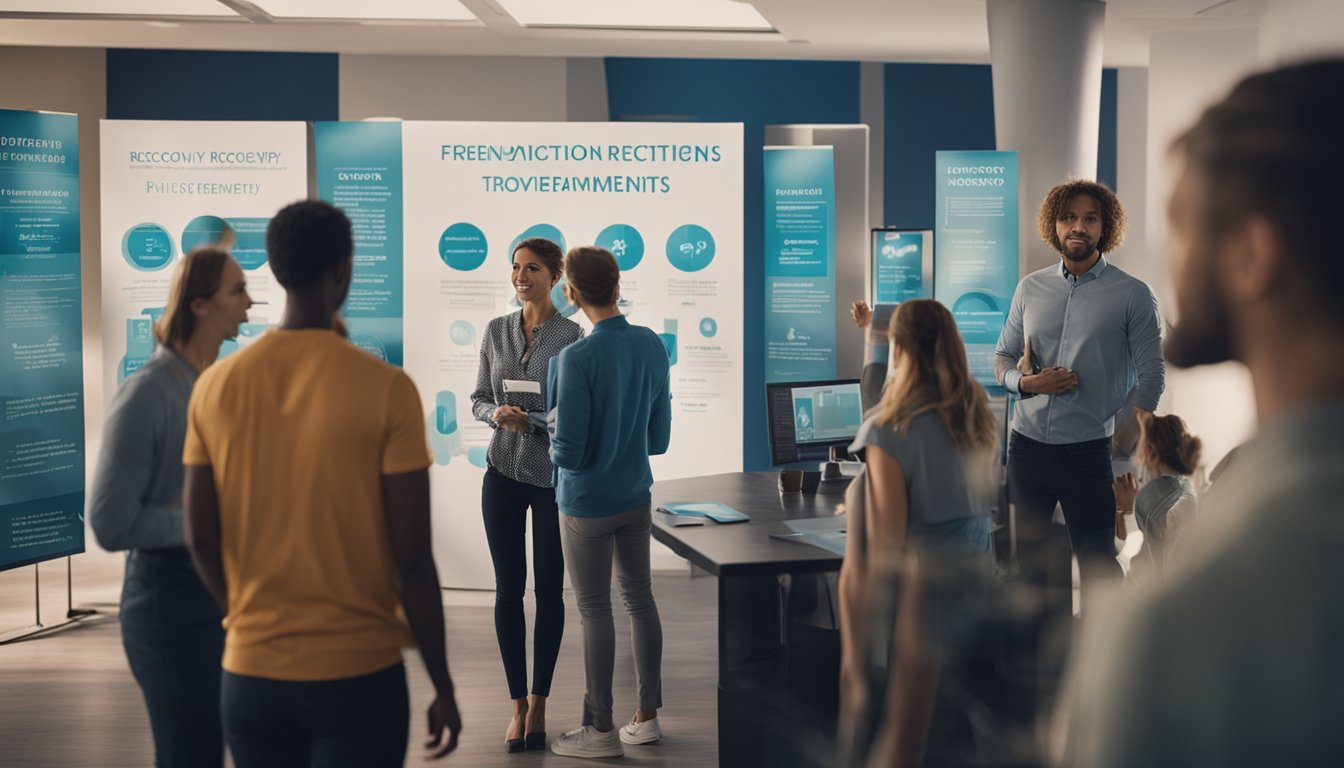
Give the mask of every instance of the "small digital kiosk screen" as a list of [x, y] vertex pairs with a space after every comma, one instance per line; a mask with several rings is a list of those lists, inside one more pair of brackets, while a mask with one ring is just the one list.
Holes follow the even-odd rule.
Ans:
[[846, 447], [851, 444], [862, 422], [863, 416], [858, 379], [833, 381], [780, 383], [767, 385], [772, 464], [779, 465], [814, 459], [826, 459], [832, 446]]

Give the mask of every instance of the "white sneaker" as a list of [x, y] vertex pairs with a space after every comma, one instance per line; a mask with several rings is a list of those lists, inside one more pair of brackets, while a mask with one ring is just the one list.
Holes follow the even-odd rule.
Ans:
[[572, 730], [553, 740], [550, 746], [552, 752], [559, 755], [586, 758], [622, 757], [624, 753], [616, 730], [601, 732], [592, 726], [584, 726], [578, 729]]
[[657, 716], [644, 722], [637, 723], [633, 721], [623, 726], [620, 730], [620, 740], [625, 743], [633, 745], [648, 744], [658, 742], [662, 735]]

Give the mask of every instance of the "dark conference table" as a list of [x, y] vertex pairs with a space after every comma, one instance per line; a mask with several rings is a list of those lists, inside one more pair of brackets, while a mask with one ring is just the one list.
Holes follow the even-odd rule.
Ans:
[[652, 505], [678, 501], [719, 501], [747, 514], [751, 520], [741, 523], [670, 527], [654, 514], [653, 537], [718, 580], [718, 725], [720, 766], [807, 766], [835, 764], [834, 732], [838, 703], [839, 643], [833, 594], [822, 581], [822, 574], [838, 572], [843, 558], [807, 544], [771, 538], [769, 534], [790, 532], [783, 521], [833, 515], [842, 497], [836, 494], [780, 493], [775, 472], [724, 474], [656, 482], [652, 489]]

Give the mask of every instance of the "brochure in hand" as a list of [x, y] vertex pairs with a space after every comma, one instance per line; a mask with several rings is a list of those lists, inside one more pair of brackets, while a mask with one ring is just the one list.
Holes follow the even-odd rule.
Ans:
[[658, 507], [658, 511], [669, 515], [694, 518], [707, 518], [717, 523], [732, 523], [749, 521], [749, 517], [745, 514], [719, 502], [669, 502]]

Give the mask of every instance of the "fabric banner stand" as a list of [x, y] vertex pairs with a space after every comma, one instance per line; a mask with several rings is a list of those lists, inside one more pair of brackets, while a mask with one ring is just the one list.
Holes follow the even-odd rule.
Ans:
[[[742, 423], [743, 292], [742, 206], [743, 129], [741, 124], [545, 123], [462, 123], [408, 122], [403, 124], [406, 367], [420, 390], [436, 466], [432, 469], [435, 553], [444, 586], [488, 588], [494, 583], [478, 499], [492, 430], [472, 417], [470, 395], [475, 388], [481, 336], [490, 319], [519, 309], [510, 280], [513, 245], [526, 237], [547, 237], [563, 247], [595, 243], [614, 253], [622, 272], [620, 307], [631, 323], [648, 326], [662, 337], [671, 358], [673, 425], [670, 452], [652, 459], [654, 476], [660, 480], [741, 470], [742, 436], [723, 425]], [[552, 295], [560, 311], [587, 328], [587, 322], [556, 288]]]
[[102, 275], [103, 377], [105, 402], [110, 403], [122, 381], [146, 363], [156, 347], [152, 326], [162, 315], [176, 264], [184, 254], [200, 246], [225, 245], [244, 269], [249, 293], [256, 302], [236, 340], [223, 342], [221, 357], [252, 341], [283, 318], [285, 293], [274, 280], [267, 264], [265, 233], [271, 216], [284, 205], [308, 197], [307, 126], [301, 122], [102, 121], [101, 125]]
[[314, 125], [317, 190], [318, 197], [344, 210], [353, 224], [355, 244], [354, 269], [350, 291], [342, 310], [353, 343], [392, 365], [403, 366], [403, 283], [401, 122], [386, 121], [355, 123], [321, 122]]
[[829, 146], [800, 146], [792, 147], [765, 147], [763, 161], [764, 196], [765, 300], [765, 382], [833, 380], [836, 376], [835, 265], [835, 172], [833, 148]]
[[85, 533], [83, 520], [85, 457], [82, 347], [79, 170], [77, 116], [68, 114], [0, 110], [0, 571], [85, 552]]
[[994, 374], [994, 350], [1005, 321], [1018, 279], [1018, 157], [1016, 151], [941, 151], [936, 153], [936, 212], [935, 239], [938, 253], [935, 266], [934, 297], [950, 309], [966, 344], [971, 375], [993, 395], [1003, 394]]

